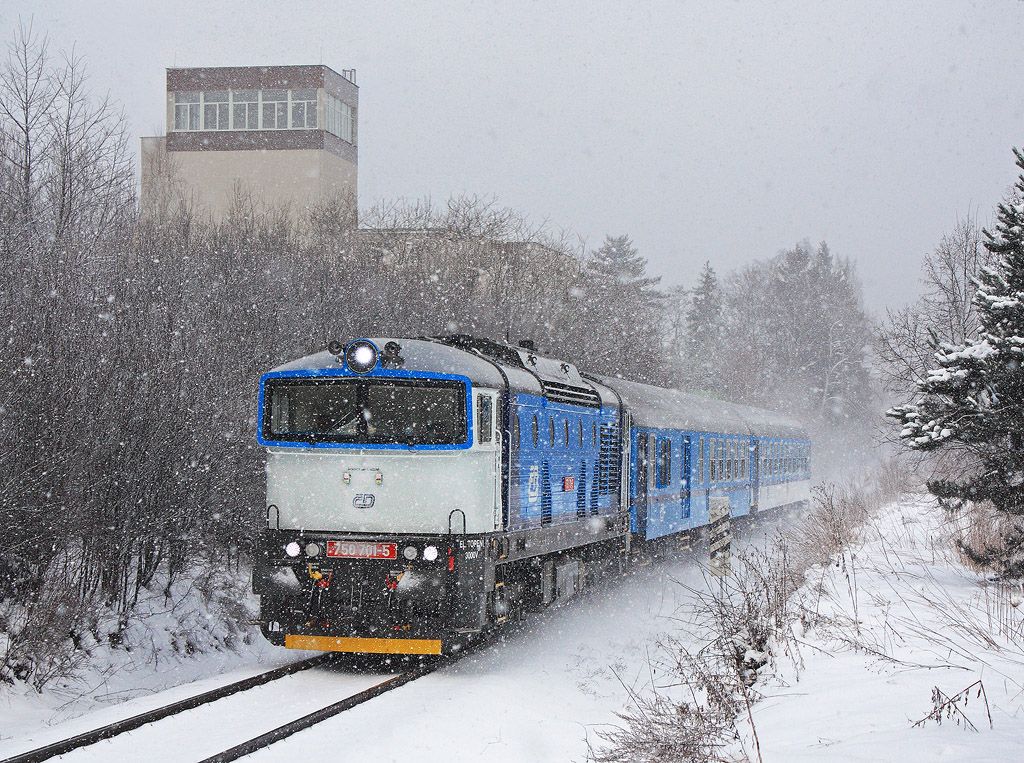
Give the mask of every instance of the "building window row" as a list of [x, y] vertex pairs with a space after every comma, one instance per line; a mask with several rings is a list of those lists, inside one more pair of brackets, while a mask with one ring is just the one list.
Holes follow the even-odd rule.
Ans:
[[350, 143], [355, 144], [355, 110], [348, 104], [329, 94], [325, 94], [325, 130]]
[[254, 130], [316, 129], [318, 125], [317, 89], [267, 89], [255, 90], [180, 91], [174, 93], [174, 131]]

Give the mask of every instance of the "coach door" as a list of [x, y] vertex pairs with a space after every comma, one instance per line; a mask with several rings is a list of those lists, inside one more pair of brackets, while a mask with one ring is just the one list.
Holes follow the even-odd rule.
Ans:
[[681, 492], [681, 518], [690, 518], [691, 506], [691, 437], [685, 436], [682, 442], [682, 469]]
[[751, 438], [750, 451], [752, 453], [751, 478], [750, 513], [755, 513], [758, 506], [759, 487], [760, 465], [760, 445], [756, 438]]
[[642, 535], [646, 535], [646, 526], [648, 506], [650, 450], [648, 433], [639, 432], [637, 439], [636, 470], [637, 477], [636, 500], [637, 532]]

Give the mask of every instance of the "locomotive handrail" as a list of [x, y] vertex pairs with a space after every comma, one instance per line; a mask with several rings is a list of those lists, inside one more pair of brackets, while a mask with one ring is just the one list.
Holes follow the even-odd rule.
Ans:
[[467, 535], [467, 521], [465, 512], [460, 509], [453, 509], [448, 516], [448, 535], [453, 535], [452, 524], [452, 517], [457, 513], [462, 515], [462, 535]]
[[275, 525], [276, 525], [275, 529], [280, 530], [280, 511], [279, 507], [274, 504], [272, 504], [267, 507], [267, 525], [268, 529], [271, 527], [270, 522], [270, 514], [272, 509], [275, 513]]

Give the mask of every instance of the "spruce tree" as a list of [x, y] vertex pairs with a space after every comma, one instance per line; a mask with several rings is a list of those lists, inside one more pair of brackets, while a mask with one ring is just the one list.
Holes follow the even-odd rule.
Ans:
[[[938, 343], [935, 354], [937, 365], [918, 386], [919, 399], [913, 404], [897, 407], [888, 412], [902, 423], [901, 435], [914, 450], [925, 451], [950, 450], [961, 454], [962, 474], [928, 482], [929, 490], [938, 497], [958, 505], [965, 501], [988, 501], [999, 511], [1015, 519], [1024, 516], [1024, 371], [1020, 365], [1024, 354], [1024, 174], [1019, 176], [1009, 199], [998, 206], [995, 232], [985, 231], [985, 246], [992, 255], [991, 264], [980, 271], [973, 303], [980, 323], [976, 339], [960, 344]], [[1016, 529], [1004, 541], [1004, 550], [964, 549], [980, 563], [1000, 566], [1004, 575], [1019, 576], [1024, 572], [1024, 535]], [[1024, 172], [1024, 153], [1014, 148], [1017, 166]]]
[[694, 390], [716, 390], [720, 385], [721, 338], [723, 333], [722, 310], [722, 295], [717, 276], [709, 262], [705, 262], [700, 275], [698, 284], [693, 292], [690, 308], [687, 315], [687, 346], [688, 356], [684, 367], [687, 385]]
[[[602, 327], [595, 336], [595, 347], [588, 353], [590, 361], [606, 372], [648, 382], [662, 381], [661, 346], [661, 294], [656, 288], [661, 278], [647, 276], [647, 260], [639, 254], [628, 235], [607, 236], [602, 246], [592, 252], [585, 265], [584, 290], [592, 325]], [[607, 342], [608, 331], [616, 340]]]

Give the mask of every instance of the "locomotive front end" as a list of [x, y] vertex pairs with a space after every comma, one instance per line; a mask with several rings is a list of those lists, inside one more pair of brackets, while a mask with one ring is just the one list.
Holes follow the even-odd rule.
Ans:
[[500, 450], [494, 428], [497, 392], [477, 383], [423, 341], [386, 342], [359, 340], [263, 375], [259, 386], [258, 440], [267, 450], [267, 528], [260, 536], [253, 577], [254, 591], [260, 595], [262, 631], [271, 642], [293, 648], [365, 653], [440, 654], [457, 634], [479, 631], [484, 615], [479, 590], [481, 541], [471, 536], [493, 531], [500, 520]]

